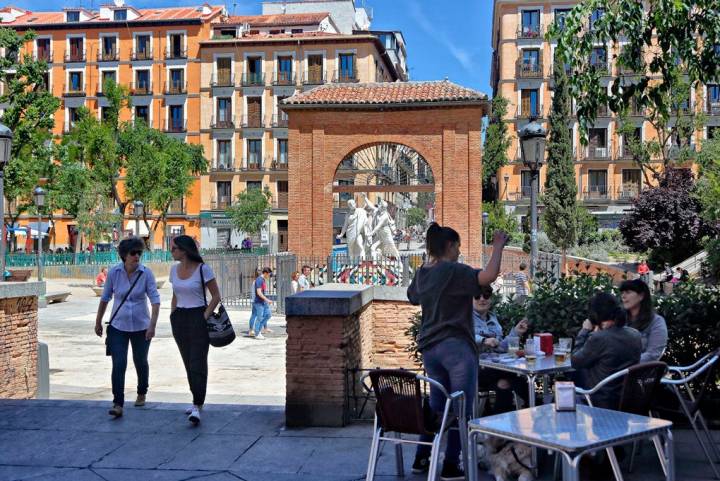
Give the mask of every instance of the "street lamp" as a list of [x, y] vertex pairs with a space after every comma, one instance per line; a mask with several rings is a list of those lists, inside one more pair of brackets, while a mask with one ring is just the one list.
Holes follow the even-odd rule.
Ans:
[[144, 205], [142, 201], [138, 200], [133, 202], [134, 207], [135, 225], [135, 236], [140, 237], [139, 231], [140, 219], [143, 215]]
[[485, 264], [485, 246], [487, 238], [487, 223], [489, 216], [488, 212], [482, 212], [483, 232], [483, 236], [481, 248], [481, 267], [484, 268]]
[[43, 237], [41, 229], [42, 221], [42, 215], [41, 210], [44, 205], [46, 191], [39, 186], [34, 189], [33, 194], [34, 201], [38, 212], [38, 225], [37, 229], [38, 237], [37, 258], [38, 276], [38, 281], [43, 281], [42, 254], [43, 242]]
[[532, 279], [534, 279], [538, 254], [537, 245], [537, 231], [538, 227], [537, 210], [538, 183], [539, 171], [544, 162], [546, 138], [547, 133], [545, 129], [536, 119], [532, 119], [530, 123], [525, 126], [519, 131], [518, 136], [520, 140], [522, 160], [524, 165], [530, 170], [531, 176], [531, 257], [530, 274]]
[[5, 281], [6, 261], [5, 251], [7, 239], [5, 218], [4, 197], [4, 169], [10, 160], [13, 135], [12, 131], [4, 124], [0, 124], [0, 214], [2, 217], [2, 225], [0, 228], [0, 236], [2, 239], [0, 243], [0, 282]]

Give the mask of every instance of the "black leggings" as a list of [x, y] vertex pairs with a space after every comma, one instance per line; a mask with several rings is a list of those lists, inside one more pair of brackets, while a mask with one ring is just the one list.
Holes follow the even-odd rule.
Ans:
[[[492, 414], [497, 414], [514, 410], [514, 406], [513, 391], [523, 399], [527, 406], [528, 400], [528, 393], [527, 382], [524, 377], [515, 376], [513, 374], [490, 369], [480, 369], [478, 377], [478, 383], [479, 391], [495, 391], [496, 396]], [[510, 388], [506, 389], [502, 389], [497, 386], [498, 382], [503, 379], [510, 383]]]
[[185, 368], [191, 392], [193, 396], [193, 404], [199, 406], [204, 404], [206, 395], [208, 372], [208, 364], [209, 338], [206, 323], [204, 316], [205, 307], [198, 307], [194, 308], [177, 308], [170, 316], [172, 332], [179, 349]]

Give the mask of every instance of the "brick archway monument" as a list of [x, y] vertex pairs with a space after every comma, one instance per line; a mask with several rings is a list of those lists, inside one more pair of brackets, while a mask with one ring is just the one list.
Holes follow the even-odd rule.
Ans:
[[446, 81], [431, 82], [412, 82], [324, 85], [286, 99], [281, 106], [289, 115], [289, 203], [288, 207], [289, 251], [301, 256], [328, 256], [333, 246], [333, 181], [338, 167], [349, 155], [368, 146], [380, 144], [400, 144], [416, 152], [424, 159], [432, 170], [435, 194], [434, 217], [440, 224], [454, 227], [462, 237], [462, 252], [469, 257], [479, 257], [481, 249], [482, 198], [481, 193], [482, 153], [481, 144], [481, 118], [488, 113], [489, 105], [486, 94]]

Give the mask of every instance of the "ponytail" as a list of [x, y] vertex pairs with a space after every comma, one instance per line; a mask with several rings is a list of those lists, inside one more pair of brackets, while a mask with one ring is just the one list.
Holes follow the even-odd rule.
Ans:
[[432, 222], [428, 228], [426, 234], [426, 244], [428, 253], [434, 257], [441, 257], [445, 251], [445, 243], [443, 233], [443, 228], [435, 222]]

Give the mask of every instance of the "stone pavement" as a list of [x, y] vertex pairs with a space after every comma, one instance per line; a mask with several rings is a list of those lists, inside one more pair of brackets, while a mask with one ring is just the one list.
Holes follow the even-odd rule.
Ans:
[[[371, 426], [367, 423], [354, 424], [344, 428], [284, 429], [283, 408], [275, 406], [241, 405], [208, 405], [199, 428], [190, 426], [183, 413], [185, 405], [152, 402], [143, 408], [127, 407], [124, 418], [113, 420], [106, 414], [108, 402], [53, 400], [0, 400], [0, 480], [65, 481], [174, 481], [187, 480], [224, 481], [236, 480], [255, 481], [347, 481], [364, 479], [370, 442]], [[677, 481], [710, 481], [710, 471], [690, 432], [679, 430], [676, 434], [676, 451], [679, 462]], [[652, 447], [648, 442], [643, 447], [635, 472], [624, 477], [628, 481], [653, 481], [663, 479]], [[413, 447], [405, 449], [406, 478], [394, 477], [394, 450], [386, 446], [379, 462], [377, 479], [381, 481], [398, 480], [418, 481], [425, 478], [409, 474], [413, 456]], [[480, 481], [490, 481], [489, 474], [483, 473]], [[549, 481], [552, 477], [545, 475], [542, 480]]]

